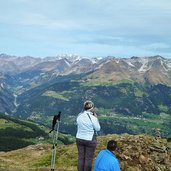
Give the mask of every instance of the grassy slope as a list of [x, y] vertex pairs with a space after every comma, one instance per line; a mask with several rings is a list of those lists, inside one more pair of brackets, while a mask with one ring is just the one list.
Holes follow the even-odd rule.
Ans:
[[[40, 143], [47, 143], [52, 141], [52, 135], [49, 134], [49, 129], [29, 121], [25, 121], [17, 119], [3, 115], [0, 115], [0, 151], [7, 151], [16, 149], [28, 146], [28, 145]], [[72, 136], [60, 134], [59, 138], [60, 142], [60, 143], [69, 144], [69, 143], [74, 142], [74, 138], [70, 137]]]
[[[157, 140], [150, 136], [142, 135], [138, 135], [134, 136], [126, 134], [124, 135], [110, 135], [102, 137], [98, 137], [98, 143], [95, 155], [96, 156], [101, 149], [105, 149], [107, 144], [108, 140], [115, 139], [118, 143], [118, 147], [120, 152], [116, 152], [116, 155], [120, 161], [122, 170], [127, 171], [138, 171], [136, 170], [150, 171], [155, 170], [156, 167], [163, 169], [164, 167], [166, 171], [170, 166], [171, 161], [171, 144], [164, 139], [159, 139]], [[1, 171], [26, 171], [30, 170], [35, 171], [46, 171], [50, 170], [51, 152], [51, 145], [37, 145], [35, 146], [30, 146], [26, 148], [10, 152], [4, 153], [0, 153], [0, 167]], [[77, 163], [77, 152], [76, 143], [71, 145], [58, 145], [57, 148], [56, 171], [76, 171]], [[22, 160], [22, 165], [20, 164]]]

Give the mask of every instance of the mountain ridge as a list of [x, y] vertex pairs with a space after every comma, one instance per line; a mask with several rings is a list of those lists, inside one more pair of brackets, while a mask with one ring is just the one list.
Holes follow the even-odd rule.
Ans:
[[[113, 130], [112, 127], [118, 125], [118, 129], [110, 133], [121, 133], [126, 132], [135, 134], [145, 132], [151, 133], [152, 129], [155, 127], [159, 127], [163, 129], [163, 135], [169, 137], [171, 129], [169, 125], [170, 121], [171, 101], [171, 59], [167, 59], [160, 56], [123, 58], [109, 57], [99, 59], [97, 58], [90, 59], [78, 56], [66, 56], [51, 57], [44, 59], [37, 59], [30, 57], [21, 58], [13, 57], [7, 57], [7, 59], [11, 58], [11, 61], [5, 61], [6, 66], [8, 68], [12, 68], [11, 72], [2, 67], [5, 71], [0, 71], [0, 85], [4, 86], [6, 91], [11, 92], [7, 96], [3, 96], [3, 98], [1, 106], [5, 106], [4, 101], [14, 104], [12, 105], [16, 108], [12, 108], [10, 104], [7, 113], [7, 114], [26, 119], [32, 119], [35, 121], [48, 123], [50, 122], [49, 118], [60, 110], [64, 113], [64, 117], [67, 122], [62, 122], [62, 128], [64, 132], [68, 132], [74, 134], [75, 130], [74, 122], [76, 114], [82, 110], [82, 105], [85, 100], [92, 100], [96, 105], [96, 110], [99, 114], [102, 125], [106, 125], [104, 132], [106, 134]], [[41, 60], [33, 64], [32, 66], [30, 60]], [[1, 55], [0, 60], [5, 59], [5, 55]], [[136, 118], [140, 119], [144, 125], [141, 124]], [[0, 65], [3, 65], [4, 61], [0, 61]], [[113, 123], [114, 119], [117, 119], [117, 123]], [[25, 66], [20, 67], [21, 64], [25, 64]], [[16, 72], [13, 72], [16, 66]], [[6, 112], [2, 108], [3, 113]]]
[[136, 82], [151, 84], [165, 84], [171, 86], [171, 59], [167, 59], [160, 56], [144, 57], [119, 58], [113, 57], [108, 57], [99, 59], [97, 58], [87, 58], [73, 55], [67, 56], [48, 57], [44, 58], [24, 57], [9, 56], [4, 54], [0, 54], [0, 73], [4, 75], [9, 75], [11, 78], [11, 82], [16, 83], [10, 86], [18, 87], [22, 87], [24, 84], [24, 90], [27, 90], [33, 87], [37, 86], [61, 76], [72, 74], [90, 73], [87, 79], [94, 80], [98, 80], [106, 82], [116, 82], [120, 81], [125, 80]]

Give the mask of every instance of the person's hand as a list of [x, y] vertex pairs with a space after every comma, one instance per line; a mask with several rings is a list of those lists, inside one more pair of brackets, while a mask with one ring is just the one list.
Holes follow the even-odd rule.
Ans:
[[96, 118], [97, 116], [97, 115], [94, 111], [93, 114]]

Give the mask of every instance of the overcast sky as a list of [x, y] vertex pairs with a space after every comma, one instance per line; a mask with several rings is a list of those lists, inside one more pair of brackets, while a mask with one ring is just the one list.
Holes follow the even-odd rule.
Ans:
[[143, 56], [160, 55], [164, 57], [171, 57], [171, 0], [0, 0], [0, 53], [5, 53], [10, 55], [25, 56], [29, 55], [36, 57], [54, 56], [62, 54], [77, 54], [82, 56], [93, 57], [111, 56], [120, 57]]

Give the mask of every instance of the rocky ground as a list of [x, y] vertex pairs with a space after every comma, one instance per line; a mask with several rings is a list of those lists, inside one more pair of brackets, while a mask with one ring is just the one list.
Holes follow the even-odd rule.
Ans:
[[[111, 135], [98, 137], [98, 143], [95, 155], [96, 156], [101, 149], [105, 149], [108, 141], [112, 139], [118, 141], [118, 150], [116, 154], [120, 162], [122, 171], [171, 171], [171, 142], [169, 142], [165, 139], [157, 138], [151, 136], [145, 135], [132, 135], [124, 134], [122, 135]], [[51, 149], [51, 145], [44, 145], [40, 144], [35, 146], [29, 146], [25, 148], [5, 153], [6, 152], [0, 152], [0, 170], [3, 171], [50, 171]], [[56, 167], [57, 165], [56, 171], [76, 171], [77, 161], [77, 153], [76, 144], [70, 145], [59, 145], [57, 149], [57, 156]]]
[[171, 143], [170, 143], [165, 140], [160, 138], [156, 139], [153, 137], [142, 135], [130, 136], [132, 135], [127, 135], [123, 136], [119, 136], [114, 139], [118, 141], [119, 149], [119, 153], [116, 153], [120, 161], [122, 170], [125, 171], [171, 171]]

